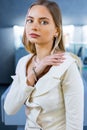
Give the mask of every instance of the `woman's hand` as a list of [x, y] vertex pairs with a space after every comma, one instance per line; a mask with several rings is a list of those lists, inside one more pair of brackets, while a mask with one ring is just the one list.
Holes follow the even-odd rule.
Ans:
[[50, 55], [45, 57], [41, 60], [37, 62], [34, 60], [33, 59], [34, 64], [34, 68], [30, 71], [28, 73], [27, 77], [27, 81], [26, 81], [28, 85], [29, 85], [33, 86], [37, 80], [39, 78], [49, 70], [51, 66], [57, 66], [61, 64], [64, 60], [65, 58], [64, 57], [64, 53], [62, 53], [58, 52], [58, 53]]
[[65, 58], [64, 57], [64, 53], [55, 53], [57, 54], [53, 54], [45, 57], [41, 60], [39, 62], [35, 62], [35, 70], [37, 74], [38, 78], [40, 74], [41, 76], [41, 72], [42, 74], [47, 67], [60, 65], [62, 62], [63, 64], [63, 62]]

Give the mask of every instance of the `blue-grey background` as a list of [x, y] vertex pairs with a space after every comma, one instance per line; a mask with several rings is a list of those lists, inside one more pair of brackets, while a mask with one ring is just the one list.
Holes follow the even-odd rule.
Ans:
[[[15, 47], [15, 42], [13, 31], [13, 26], [16, 25], [23, 26], [24, 24], [25, 17], [27, 10], [30, 5], [34, 0], [0, 0], [0, 98], [5, 91], [11, 83], [12, 81], [11, 77], [10, 76], [14, 74], [15, 70], [15, 64], [17, 63], [17, 59], [15, 58], [19, 58], [18, 59], [25, 54], [27, 53], [23, 50], [19, 52], [18, 53]], [[81, 26], [87, 24], [87, 0], [54, 0], [59, 4], [62, 14], [63, 21], [63, 25], [70, 25], [72, 24], [76, 26]], [[5, 126], [5, 125], [2, 121], [1, 109], [0, 110], [0, 130], [16, 130], [17, 128], [17, 126], [11, 126], [9, 125]], [[85, 86], [85, 90], [87, 90], [87, 84], [86, 79], [84, 82]], [[84, 130], [87, 130], [87, 126], [84, 126]], [[87, 78], [85, 74], [85, 79]], [[87, 70], [84, 71], [87, 73]], [[85, 114], [86, 116], [87, 114], [87, 113]], [[87, 117], [84, 118], [87, 119]], [[86, 96], [85, 98], [87, 98]]]

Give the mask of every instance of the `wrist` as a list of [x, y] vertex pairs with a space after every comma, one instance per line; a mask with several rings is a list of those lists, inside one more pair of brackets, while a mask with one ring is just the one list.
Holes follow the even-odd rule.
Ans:
[[26, 82], [28, 86], [33, 86], [35, 84], [33, 83], [32, 83], [27, 77]]
[[34, 67], [33, 67], [31, 71], [27, 76], [27, 78], [26, 83], [31, 86], [33, 86], [38, 80], [37, 73]]

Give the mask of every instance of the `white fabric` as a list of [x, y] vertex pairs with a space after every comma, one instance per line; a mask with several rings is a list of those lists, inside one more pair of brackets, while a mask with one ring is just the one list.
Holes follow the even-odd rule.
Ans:
[[28, 61], [32, 56], [33, 55], [29, 55], [22, 58], [21, 59], [18, 64], [17, 67], [16, 72], [16, 76], [12, 79], [14, 79], [10, 90], [6, 98], [4, 106], [6, 113], [11, 114], [15, 114], [25, 102], [26, 106], [26, 113], [27, 117], [26, 124], [26, 130], [34, 130], [29, 128], [31, 128], [31, 127], [35, 128], [40, 128], [43, 130], [83, 130], [83, 124], [84, 104], [84, 89], [82, 80], [78, 68], [76, 64], [76, 60], [75, 59], [71, 57], [69, 53], [65, 53], [66, 58], [64, 62], [58, 66], [53, 66], [45, 75], [40, 78], [34, 87], [26, 85], [26, 65]]

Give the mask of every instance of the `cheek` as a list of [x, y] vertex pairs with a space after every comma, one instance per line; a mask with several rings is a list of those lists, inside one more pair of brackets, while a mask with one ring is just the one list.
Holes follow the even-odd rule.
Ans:
[[25, 27], [26, 32], [27, 34], [30, 30], [30, 28], [27, 24]]
[[43, 33], [44, 35], [43, 36], [49, 37], [53, 34], [52, 33], [51, 29], [47, 30], [42, 31], [45, 33]]
[[54, 28], [53, 29], [51, 25], [49, 28], [44, 31], [46, 36], [50, 37], [52, 39], [54, 36], [55, 29]]
[[26, 37], [29, 38], [29, 29], [28, 28], [24, 29], [27, 31], [25, 31], [26, 33]]
[[45, 36], [49, 39], [51, 40], [51, 38], [52, 40], [54, 36], [52, 30], [49, 30], [51, 31], [46, 32]]

